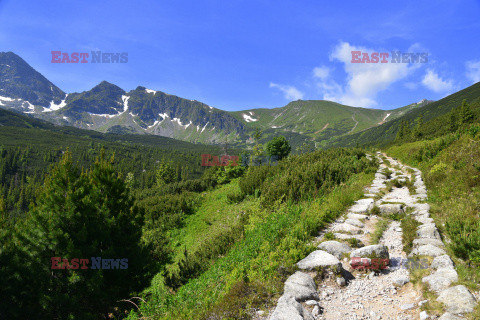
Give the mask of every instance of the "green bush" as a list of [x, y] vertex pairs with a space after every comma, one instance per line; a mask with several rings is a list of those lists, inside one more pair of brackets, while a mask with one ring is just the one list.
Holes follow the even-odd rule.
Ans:
[[467, 259], [480, 266], [480, 221], [478, 217], [472, 216], [466, 216], [463, 214], [458, 214], [449, 218], [445, 224], [446, 230], [452, 241], [449, 246], [454, 250], [455, 255], [463, 259]]

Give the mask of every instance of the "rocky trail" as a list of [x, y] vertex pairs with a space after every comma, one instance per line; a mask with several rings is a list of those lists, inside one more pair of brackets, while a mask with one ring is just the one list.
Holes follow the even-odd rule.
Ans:
[[[373, 319], [439, 319], [444, 320], [463, 319], [467, 313], [472, 312], [477, 300], [464, 285], [453, 285], [459, 279], [454, 264], [447, 254], [439, 233], [429, 213], [430, 207], [427, 202], [427, 192], [419, 170], [403, 165], [396, 160], [377, 153], [376, 157], [380, 164], [373, 183], [366, 191], [364, 199], [359, 200], [341, 217], [320, 233], [315, 241], [319, 248], [297, 263], [297, 271], [285, 281], [283, 295], [279, 298], [276, 308], [272, 310], [268, 316], [258, 316], [257, 319], [283, 320], [330, 320], [343, 319], [348, 320]], [[440, 317], [431, 315], [421, 310], [421, 306], [430, 301], [423, 297], [421, 289], [411, 283], [411, 270], [428, 269], [421, 280], [433, 294], [435, 301], [443, 303], [443, 313]], [[411, 251], [408, 257], [402, 245], [403, 231], [399, 220], [408, 214], [419, 223], [416, 228]], [[381, 223], [383, 233], [380, 238], [374, 236]]]

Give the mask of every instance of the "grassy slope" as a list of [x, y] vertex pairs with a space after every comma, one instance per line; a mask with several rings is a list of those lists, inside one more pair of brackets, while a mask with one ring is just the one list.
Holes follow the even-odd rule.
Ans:
[[226, 199], [227, 194], [238, 189], [238, 180], [205, 195], [206, 200], [197, 213], [188, 218], [185, 227], [173, 235], [176, 242], [184, 244], [189, 248], [194, 249], [223, 230], [227, 230], [237, 224], [240, 213], [246, 215], [243, 235], [226, 255], [217, 259], [208, 270], [199, 277], [190, 281], [179, 289], [175, 295], [171, 295], [162, 283], [162, 278], [159, 274], [152, 282], [148, 302], [142, 305], [140, 313], [144, 316], [151, 316], [155, 319], [200, 319], [210, 315], [224, 317], [230, 315], [239, 315], [252, 306], [265, 308], [267, 302], [282, 292], [284, 279], [293, 271], [295, 263], [314, 249], [307, 243], [327, 221], [332, 220], [341, 213], [355, 200], [363, 195], [363, 187], [372, 181], [373, 174], [360, 174], [352, 176], [345, 184], [337, 187], [328, 195], [294, 205], [280, 204], [273, 212], [259, 209], [259, 198], [249, 197], [239, 204], [229, 204]]
[[406, 120], [412, 124], [422, 114], [424, 118], [424, 122], [431, 120], [436, 121], [437, 126], [431, 126], [428, 134], [432, 134], [445, 124], [444, 120], [441, 116], [446, 114], [454, 108], [460, 105], [464, 99], [469, 103], [472, 103], [480, 98], [480, 82], [446, 97], [438, 101], [433, 102], [421, 108], [414, 109], [400, 117], [384, 124], [367, 130], [333, 140], [328, 146], [340, 146], [351, 147], [357, 144], [364, 145], [370, 145], [387, 144], [394, 139], [401, 122], [401, 121]]
[[[431, 215], [443, 236], [453, 241], [448, 247], [448, 252], [455, 260], [461, 283], [466, 285], [475, 290], [480, 290], [480, 267], [478, 258], [480, 254], [480, 238], [478, 225], [480, 201], [480, 141], [467, 134], [460, 136], [453, 134], [428, 141], [419, 141], [391, 147], [387, 150], [388, 154], [396, 157], [409, 164], [417, 167], [422, 170], [425, 182], [428, 189], [428, 203], [432, 206]], [[477, 308], [476, 312], [470, 316], [477, 320], [480, 316], [480, 308]]]
[[[273, 126], [290, 131], [301, 132], [312, 137], [321, 137], [328, 136], [328, 132], [338, 134], [347, 133], [353, 129], [355, 122], [351, 116], [356, 115], [355, 120], [359, 122], [355, 130], [357, 130], [374, 125], [382, 120], [387, 113], [383, 110], [358, 108], [351, 107], [328, 101], [318, 100], [298, 100], [290, 103], [282, 108], [266, 109], [254, 109], [243, 111], [234, 112], [235, 117], [244, 121], [242, 114], [253, 113], [252, 117], [259, 120], [254, 122], [247, 122], [247, 126], [259, 126], [262, 128], [272, 128]], [[328, 124], [328, 125], [323, 131], [322, 129]]]

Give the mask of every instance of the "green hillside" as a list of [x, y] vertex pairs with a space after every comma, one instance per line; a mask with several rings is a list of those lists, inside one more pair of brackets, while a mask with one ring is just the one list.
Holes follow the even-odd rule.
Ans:
[[377, 127], [371, 128], [367, 130], [353, 134], [347, 137], [340, 137], [332, 140], [327, 146], [336, 146], [374, 145], [384, 145], [395, 139], [398, 130], [400, 129], [402, 122], [407, 122], [412, 129], [415, 125], [415, 121], [421, 116], [423, 117], [423, 122], [427, 122], [432, 121], [425, 133], [430, 136], [443, 134], [448, 122], [445, 117], [454, 108], [460, 106], [463, 100], [472, 103], [479, 100], [480, 94], [480, 82], [448, 96], [438, 101], [432, 102], [421, 108], [414, 109], [395, 119]]

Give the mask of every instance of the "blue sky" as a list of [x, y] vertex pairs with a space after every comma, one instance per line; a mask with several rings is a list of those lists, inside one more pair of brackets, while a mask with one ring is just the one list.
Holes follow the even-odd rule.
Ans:
[[[13, 51], [67, 93], [89, 90], [104, 79], [128, 91], [140, 85], [190, 99], [195, 99], [224, 110], [238, 110], [262, 107], [280, 107], [295, 99], [326, 99], [353, 106], [387, 109], [403, 106], [424, 98], [436, 100], [470, 85], [480, 80], [480, 1], [348, 1], [249, 1], [55, 1], [0, 0], [0, 51]], [[51, 50], [66, 52], [128, 52], [128, 64], [51, 64]], [[351, 64], [351, 51], [374, 52], [393, 52], [428, 52], [428, 63], [375, 63]]]

